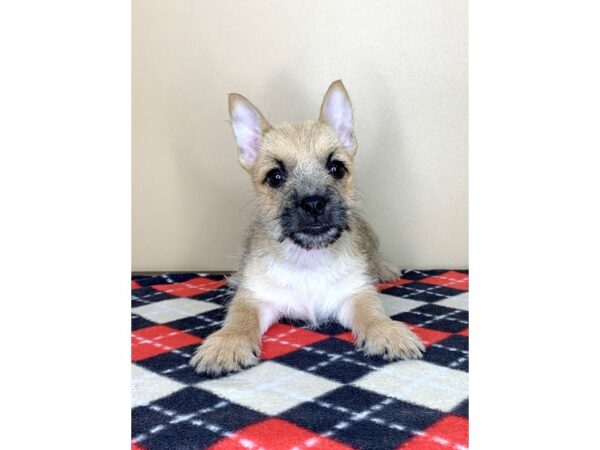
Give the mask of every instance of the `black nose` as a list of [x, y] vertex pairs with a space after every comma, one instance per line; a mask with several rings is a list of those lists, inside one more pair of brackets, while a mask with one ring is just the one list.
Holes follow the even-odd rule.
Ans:
[[315, 195], [313, 196], [308, 196], [302, 199], [300, 203], [300, 207], [310, 215], [316, 218], [322, 214], [326, 207], [328, 200], [322, 196]]

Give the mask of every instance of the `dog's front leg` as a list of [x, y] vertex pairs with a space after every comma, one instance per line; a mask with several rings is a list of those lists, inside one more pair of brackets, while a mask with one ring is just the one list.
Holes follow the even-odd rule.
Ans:
[[260, 351], [260, 330], [259, 309], [256, 302], [247, 291], [240, 289], [232, 300], [222, 328], [208, 337], [196, 350], [190, 361], [191, 366], [199, 373], [204, 373], [215, 375], [238, 371], [245, 368], [259, 363], [258, 355]]
[[386, 359], [392, 360], [399, 359], [416, 359], [421, 358], [425, 348], [420, 339], [406, 327], [404, 323], [390, 319], [385, 313], [381, 304], [381, 300], [374, 288], [365, 288], [364, 290], [354, 295], [340, 311], [340, 322], [351, 329], [356, 341], [357, 346], [367, 355], [381, 355]]

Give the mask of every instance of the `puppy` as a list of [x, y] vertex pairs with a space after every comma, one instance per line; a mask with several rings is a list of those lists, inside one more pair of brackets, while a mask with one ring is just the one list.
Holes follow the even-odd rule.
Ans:
[[399, 270], [379, 256], [377, 238], [369, 225], [358, 215], [353, 185], [353, 160], [357, 147], [353, 129], [353, 113], [349, 97], [341, 81], [334, 81], [326, 93], [321, 107], [319, 120], [296, 124], [270, 125], [260, 112], [245, 98], [238, 94], [229, 94], [229, 107], [231, 123], [239, 151], [239, 161], [251, 177], [258, 196], [257, 210], [245, 246], [239, 269], [235, 277], [237, 287], [222, 328], [210, 336], [197, 349], [190, 362], [197, 372], [218, 375], [239, 370], [257, 364], [262, 334], [282, 317], [304, 320], [315, 324], [333, 319], [351, 330], [356, 339], [356, 344], [366, 355], [381, 355], [388, 360], [420, 358], [425, 349], [421, 341], [403, 323], [391, 320], [384, 312], [374, 284], [376, 280], [390, 280], [399, 277]]

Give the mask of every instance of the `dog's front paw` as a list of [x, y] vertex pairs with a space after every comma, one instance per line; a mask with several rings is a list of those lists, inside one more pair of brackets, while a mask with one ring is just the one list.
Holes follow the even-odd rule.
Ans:
[[205, 373], [211, 375], [219, 375], [231, 372], [235, 372], [251, 366], [256, 365], [259, 361], [257, 355], [259, 351], [259, 344], [253, 340], [244, 335], [232, 334], [221, 330], [208, 337], [205, 342], [198, 347], [190, 361], [190, 365], [199, 373]]
[[373, 325], [366, 331], [365, 335], [358, 338], [357, 344], [366, 355], [381, 355], [385, 359], [391, 360], [402, 359], [420, 359], [425, 351], [425, 347], [421, 340], [401, 322], [391, 320], [387, 320]]
[[383, 282], [388, 282], [393, 281], [401, 277], [402, 272], [398, 266], [386, 260], [380, 259], [376, 264], [376, 275], [379, 280]]

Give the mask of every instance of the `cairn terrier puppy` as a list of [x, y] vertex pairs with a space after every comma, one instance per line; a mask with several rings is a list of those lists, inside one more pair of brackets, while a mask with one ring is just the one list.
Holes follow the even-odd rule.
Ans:
[[374, 284], [377, 279], [385, 281], [397, 278], [400, 273], [398, 268], [382, 259], [378, 252], [378, 240], [371, 228], [358, 214], [353, 186], [353, 160], [357, 147], [353, 129], [353, 112], [349, 97], [341, 81], [334, 81], [326, 93], [321, 107], [319, 120], [296, 124], [270, 125], [260, 112], [245, 98], [238, 94], [229, 94], [229, 107], [231, 123], [239, 151], [239, 162], [250, 175], [258, 196], [258, 206], [243, 252], [239, 269], [235, 276], [236, 292], [230, 304], [222, 329], [212, 334], [197, 349], [190, 362], [197, 372], [218, 375], [243, 369], [259, 362], [261, 335], [282, 317], [305, 320], [311, 323], [334, 320], [351, 330], [356, 339], [356, 344], [366, 355], [380, 355], [389, 360], [420, 358], [425, 349], [421, 341], [403, 323], [392, 320], [385, 314]]

